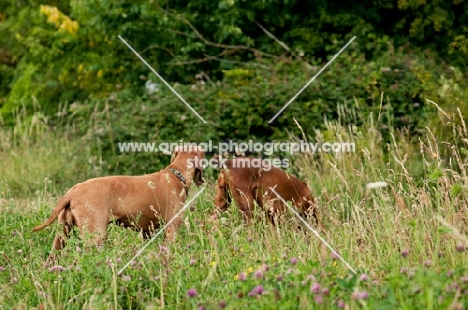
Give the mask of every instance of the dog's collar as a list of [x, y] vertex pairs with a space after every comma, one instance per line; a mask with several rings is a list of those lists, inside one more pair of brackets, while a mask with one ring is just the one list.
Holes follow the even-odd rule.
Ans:
[[188, 195], [188, 189], [185, 177], [183, 176], [181, 172], [175, 169], [171, 168], [167, 169], [169, 170], [175, 174], [180, 180], [183, 184], [186, 192], [187, 197]]

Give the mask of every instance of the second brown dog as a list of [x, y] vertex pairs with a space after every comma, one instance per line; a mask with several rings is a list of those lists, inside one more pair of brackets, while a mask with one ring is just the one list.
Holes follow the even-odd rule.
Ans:
[[248, 157], [238, 157], [228, 160], [224, 163], [225, 167], [221, 170], [217, 180], [217, 190], [215, 198], [215, 211], [211, 215], [216, 218], [218, 212], [226, 210], [231, 201], [231, 196], [247, 221], [251, 219], [254, 211], [254, 201], [264, 210], [267, 211], [271, 221], [273, 222], [274, 216], [284, 212], [286, 208], [282, 200], [278, 198], [276, 194], [271, 191], [270, 187], [274, 189], [285, 201], [290, 201], [302, 217], [311, 214], [320, 226], [318, 211], [315, 205], [314, 199], [307, 184], [293, 176], [280, 169], [262, 162], [262, 168], [253, 168], [258, 166], [259, 159]]

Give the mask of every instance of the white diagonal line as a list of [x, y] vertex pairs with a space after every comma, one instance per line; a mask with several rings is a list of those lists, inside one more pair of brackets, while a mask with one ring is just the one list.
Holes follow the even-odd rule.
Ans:
[[201, 194], [206, 188], [207, 187], [203, 187], [193, 198], [188, 201], [180, 211], [176, 213], [174, 217], [169, 220], [160, 230], [160, 231], [151, 238], [143, 247], [143, 248], [138, 251], [134, 256], [116, 275], [120, 275], [122, 271], [128, 267], [132, 261], [142, 253], [146, 247], [147, 247], [173, 222], [190, 204], [193, 200]]
[[207, 123], [180, 95], [156, 72], [136, 51], [119, 35], [120, 36], [118, 36], [129, 49], [146, 65], [162, 82], [179, 98], [195, 115], [202, 120], [203, 123]]
[[319, 235], [317, 231], [312, 228], [311, 225], [306, 222], [297, 211], [292, 208], [272, 187], [269, 187], [277, 196], [301, 221], [305, 224], [307, 228], [313, 232], [333, 253], [340, 258], [340, 259], [354, 274], [358, 274], [357, 273], [339, 254]]
[[335, 60], [342, 52], [345, 49], [349, 46], [356, 37], [355, 35], [335, 56], [312, 78], [293, 98], [273, 117], [268, 123], [270, 123], [278, 117], [278, 115], [282, 113], [303, 91], [305, 89], [321, 74], [323, 70]]

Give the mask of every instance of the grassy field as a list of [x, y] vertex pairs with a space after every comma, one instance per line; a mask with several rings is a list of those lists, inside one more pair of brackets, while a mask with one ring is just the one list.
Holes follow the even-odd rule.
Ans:
[[[322, 139], [355, 143], [357, 152], [342, 154], [325, 153], [292, 156], [294, 172], [310, 184], [320, 208], [324, 229], [319, 233], [358, 273], [352, 273], [310, 230], [297, 228], [297, 221], [292, 214], [285, 214], [282, 224], [274, 227], [259, 221], [248, 226], [243, 223], [236, 209], [232, 208], [217, 222], [206, 220], [213, 207], [216, 171], [208, 172], [207, 188], [186, 213], [175, 244], [163, 244], [162, 237], [158, 238], [118, 277], [117, 273], [145, 244], [139, 233], [111, 225], [104, 249], [86, 247], [83, 240], [77, 237], [71, 238], [55, 266], [46, 266], [45, 262], [58, 226], [54, 225], [35, 234], [30, 230], [47, 218], [58, 199], [73, 184], [100, 174], [99, 169], [88, 168], [98, 162], [99, 154], [90, 154], [86, 146], [48, 128], [39, 118], [27, 125], [21, 124], [14, 130], [0, 129], [0, 219], [2, 230], [0, 241], [0, 309], [194, 309], [332, 309], [464, 309], [468, 308], [467, 171], [465, 155], [468, 136], [464, 124], [454, 128], [452, 140], [459, 144], [437, 141], [429, 129], [418, 143], [410, 143], [407, 135], [394, 133], [389, 143], [384, 143], [378, 129], [378, 122], [369, 120], [360, 128], [341, 127], [336, 123], [328, 123]], [[386, 181], [388, 186], [377, 189], [366, 189], [367, 182]], [[197, 192], [197, 187], [191, 187], [191, 197]]]

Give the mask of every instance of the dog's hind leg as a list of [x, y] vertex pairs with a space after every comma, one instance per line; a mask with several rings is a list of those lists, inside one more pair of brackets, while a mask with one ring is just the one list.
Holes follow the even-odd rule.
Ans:
[[51, 262], [55, 260], [56, 256], [54, 252], [62, 250], [65, 246], [70, 233], [74, 224], [73, 218], [71, 213], [68, 208], [61, 211], [58, 216], [58, 223], [62, 225], [62, 233], [57, 233], [53, 242], [51, 251], [48, 258], [48, 261]]
[[314, 218], [317, 225], [321, 230], [325, 230], [325, 229], [321, 220], [321, 216], [320, 211], [318, 207], [314, 205], [312, 208], [308, 210], [309, 214], [311, 213], [311, 216]]
[[277, 198], [273, 199], [273, 200], [270, 205], [269, 216], [270, 220], [273, 225], [275, 225], [279, 224], [280, 220], [286, 209], [287, 208], [282, 201]]
[[[91, 208], [87, 208], [87, 210], [77, 208], [71, 211], [76, 224], [80, 229], [80, 234], [83, 239], [86, 240], [87, 245], [93, 245], [97, 247], [101, 246], [107, 235], [107, 226], [109, 222], [110, 218], [110, 214], [102, 213], [95, 210]], [[87, 237], [91, 237], [88, 240]]]
[[61, 211], [58, 217], [58, 223], [62, 225], [63, 225], [63, 231], [62, 233], [58, 233], [55, 238], [53, 243], [52, 250], [60, 250], [64, 248], [66, 243], [66, 239], [68, 239], [68, 237], [73, 225], [73, 220], [72, 215], [69, 209], [66, 209]]
[[88, 225], [87, 229], [82, 231], [82, 235], [90, 234], [91, 239], [87, 243], [95, 246], [98, 247], [98, 248], [102, 246], [105, 239], [107, 235], [107, 223], [101, 223], [97, 221], [93, 221]]

